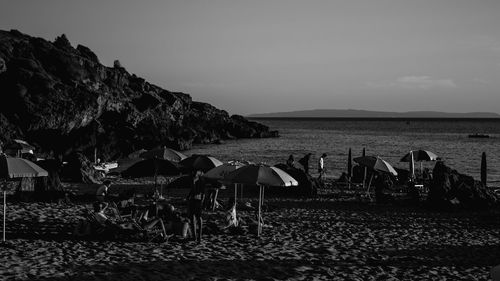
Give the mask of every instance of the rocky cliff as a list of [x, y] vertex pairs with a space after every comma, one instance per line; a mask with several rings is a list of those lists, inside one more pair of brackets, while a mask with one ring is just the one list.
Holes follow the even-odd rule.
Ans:
[[14, 138], [22, 138], [34, 145], [44, 154], [66, 155], [74, 151], [80, 151], [92, 156], [94, 148], [98, 149], [101, 158], [107, 159], [121, 156], [137, 149], [165, 145], [181, 150], [190, 148], [193, 143], [212, 143], [225, 139], [275, 137], [278, 133], [259, 123], [249, 121], [238, 115], [229, 116], [227, 112], [216, 108], [209, 104], [193, 101], [188, 94], [168, 91], [152, 84], [137, 76], [128, 72], [116, 61], [113, 67], [106, 67], [100, 63], [97, 56], [87, 47], [80, 45], [74, 48], [64, 34], [52, 42], [26, 35], [14, 30], [0, 32], [0, 141], [5, 143]]

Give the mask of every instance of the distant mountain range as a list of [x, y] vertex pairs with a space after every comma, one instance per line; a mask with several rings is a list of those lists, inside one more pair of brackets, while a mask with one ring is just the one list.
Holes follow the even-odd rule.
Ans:
[[326, 109], [317, 109], [315, 110], [309, 110], [271, 113], [257, 114], [248, 115], [251, 118], [500, 118], [500, 114], [488, 112], [451, 113], [446, 112], [428, 111], [393, 112], [359, 110], [347, 109], [349, 110]]

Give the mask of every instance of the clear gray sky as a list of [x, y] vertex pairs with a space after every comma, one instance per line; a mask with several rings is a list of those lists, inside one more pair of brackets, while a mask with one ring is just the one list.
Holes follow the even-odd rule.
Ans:
[[16, 29], [27, 34], [51, 40], [64, 32], [74, 46], [81, 43], [95, 51], [102, 63], [109, 66], [116, 58], [130, 71], [166, 89], [190, 93], [194, 99], [211, 103], [232, 113], [243, 114], [312, 109], [359, 109], [393, 111], [428, 110], [455, 112], [488, 111], [500, 113], [500, 0], [494, 0], [300, 0], [200, 0], [156, 1], [116, 0], [54, 1], [0, 0], [0, 28], [5, 30]]

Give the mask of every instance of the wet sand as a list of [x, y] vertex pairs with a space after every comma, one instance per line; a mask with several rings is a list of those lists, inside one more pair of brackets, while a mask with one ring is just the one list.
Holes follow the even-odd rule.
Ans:
[[[336, 199], [285, 199], [274, 198], [266, 200], [265, 227], [259, 239], [252, 234], [238, 235], [221, 232], [205, 234], [203, 243], [173, 240], [166, 243], [125, 241], [105, 241], [78, 239], [72, 235], [72, 229], [84, 208], [90, 208], [89, 204], [62, 205], [45, 203], [12, 203], [8, 204], [7, 235], [8, 241], [0, 247], [0, 279], [13, 280], [247, 280], [489, 280], [489, 271], [492, 266], [500, 264], [500, 216], [498, 211], [486, 213], [470, 212], [446, 213], [433, 212], [405, 207], [383, 206], [367, 203], [340, 202]], [[222, 224], [222, 211], [206, 212], [204, 216], [208, 224]], [[244, 217], [252, 216], [252, 211], [238, 211]], [[256, 200], [244, 199], [256, 205]]]

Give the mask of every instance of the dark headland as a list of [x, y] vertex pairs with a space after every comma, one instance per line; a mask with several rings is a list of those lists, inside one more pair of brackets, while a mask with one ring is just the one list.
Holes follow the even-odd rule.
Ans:
[[194, 101], [188, 94], [168, 91], [146, 81], [142, 78], [130, 73], [117, 60], [112, 67], [103, 66], [94, 52], [82, 45], [73, 47], [64, 34], [53, 42], [23, 34], [16, 30], [0, 31], [0, 144], [9, 142], [13, 139], [24, 139], [36, 146], [39, 153], [63, 155], [76, 151], [81, 151], [88, 155], [96, 148], [103, 159], [116, 158], [141, 148], [149, 148], [159, 145], [166, 145], [176, 149], [189, 149], [193, 143], [215, 143], [225, 139], [275, 137], [278, 133], [259, 123], [250, 121], [239, 115], [231, 115], [207, 103]]

